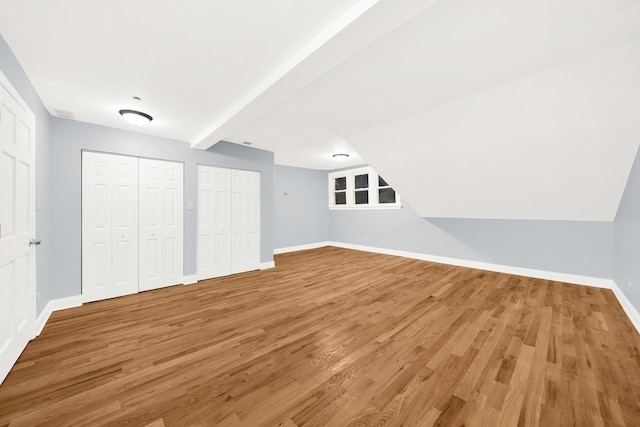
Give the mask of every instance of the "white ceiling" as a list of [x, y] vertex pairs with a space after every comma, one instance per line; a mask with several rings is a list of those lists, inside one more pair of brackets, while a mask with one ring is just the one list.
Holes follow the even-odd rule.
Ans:
[[[122, 107], [145, 111], [155, 118], [150, 126], [132, 130], [189, 142], [197, 140], [236, 104], [311, 42], [323, 31], [344, 15], [350, 16], [374, 1], [348, 0], [186, 0], [167, 2], [152, 0], [120, 0], [98, 1], [66, 0], [0, 0], [0, 31], [23, 67], [52, 115], [56, 109], [72, 112], [77, 120], [119, 128], [132, 129], [117, 113]], [[143, 98], [139, 103], [131, 98], [135, 96]]]
[[[53, 115], [55, 109], [73, 111], [77, 120], [130, 129], [116, 113], [119, 108], [138, 108], [155, 116], [151, 125], [139, 131], [191, 142], [194, 147], [205, 149], [222, 139], [274, 151], [277, 164], [323, 169], [368, 163], [378, 170], [422, 216], [446, 217], [613, 221], [640, 139], [640, 0], [436, 0], [302, 1], [298, 0], [184, 1], [170, 9], [149, 1], [1, 1], [0, 30]], [[330, 156], [337, 151], [352, 154], [348, 161], [337, 165]]]

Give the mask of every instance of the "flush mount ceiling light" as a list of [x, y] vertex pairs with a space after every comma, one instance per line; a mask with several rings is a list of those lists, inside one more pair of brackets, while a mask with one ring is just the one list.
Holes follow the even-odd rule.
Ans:
[[127, 109], [119, 110], [119, 114], [129, 123], [135, 126], [143, 126], [147, 124], [153, 120], [152, 116], [142, 112], [134, 110]]
[[349, 154], [343, 153], [336, 153], [338, 154], [333, 154], [333, 156], [332, 157], [338, 161], [342, 161], [346, 160], [349, 156]]

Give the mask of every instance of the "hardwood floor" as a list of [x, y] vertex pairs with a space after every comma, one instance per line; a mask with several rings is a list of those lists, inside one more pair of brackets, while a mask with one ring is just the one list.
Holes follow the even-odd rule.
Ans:
[[611, 291], [330, 247], [276, 256], [277, 268], [97, 302], [53, 314], [40, 337], [30, 343], [0, 389], [0, 425], [31, 426], [85, 425], [170, 426], [207, 425], [279, 425], [540, 426], [640, 426], [640, 338]]

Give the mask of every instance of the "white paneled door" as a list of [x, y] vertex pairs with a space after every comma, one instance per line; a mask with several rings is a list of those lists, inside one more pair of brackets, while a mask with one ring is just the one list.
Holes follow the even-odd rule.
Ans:
[[134, 157], [88, 152], [84, 152], [82, 168], [82, 285], [83, 301], [88, 302], [130, 294], [138, 293], [138, 159]]
[[237, 170], [200, 165], [198, 169], [198, 225], [197, 268], [199, 280], [259, 269], [260, 228], [259, 199], [260, 174], [258, 172]]
[[146, 159], [112, 154], [84, 152], [82, 175], [82, 283], [83, 301], [90, 302], [183, 283], [183, 163]]
[[231, 169], [199, 165], [198, 170], [198, 231], [197, 254], [197, 270], [198, 280], [202, 280], [231, 274]]
[[3, 74], [0, 72], [0, 383], [3, 381], [27, 344], [35, 336], [35, 252], [34, 248], [35, 224], [35, 117]]
[[239, 170], [232, 170], [232, 205], [231, 209], [232, 215], [232, 257], [231, 264], [232, 274], [259, 269], [259, 179], [260, 175], [258, 172]]
[[139, 261], [140, 269], [139, 290], [144, 291], [183, 283], [183, 163], [146, 159], [139, 159], [140, 173], [140, 242]]

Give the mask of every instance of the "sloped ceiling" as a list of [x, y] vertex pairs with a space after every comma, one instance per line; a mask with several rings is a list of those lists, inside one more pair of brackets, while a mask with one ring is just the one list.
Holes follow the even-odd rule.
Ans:
[[[350, 152], [349, 164], [369, 163], [382, 174], [423, 217], [444, 217], [613, 221], [640, 139], [640, 0], [488, 0], [272, 1], [186, 1], [171, 9], [150, 1], [81, 2], [68, 0], [31, 2], [1, 1], [0, 29], [52, 113], [57, 109], [72, 111], [78, 120], [125, 128], [116, 110], [138, 106], [156, 117], [152, 125], [139, 131], [191, 142], [194, 148], [206, 149], [221, 139], [275, 151], [276, 163], [320, 169], [335, 169], [331, 153]], [[130, 98], [142, 96], [138, 104]]]

